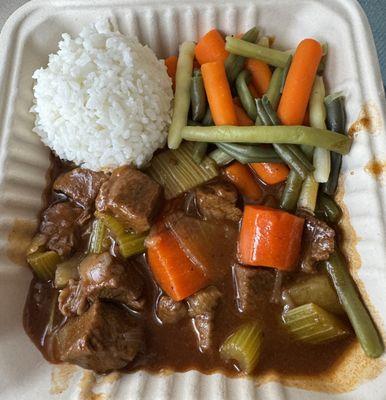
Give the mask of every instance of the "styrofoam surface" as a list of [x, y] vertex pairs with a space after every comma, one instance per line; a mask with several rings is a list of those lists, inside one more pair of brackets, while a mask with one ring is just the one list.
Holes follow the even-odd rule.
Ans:
[[[45, 186], [45, 174], [49, 164], [48, 151], [32, 132], [33, 118], [28, 111], [32, 102], [32, 73], [36, 68], [46, 65], [49, 53], [55, 52], [62, 31], [76, 36], [83, 26], [101, 17], [108, 17], [124, 33], [137, 35], [141, 41], [154, 49], [160, 58], [177, 53], [178, 44], [184, 40], [195, 40], [210, 28], [216, 27], [227, 33], [240, 32], [256, 24], [265, 33], [276, 36], [276, 43], [283, 48], [292, 48], [304, 37], [311, 36], [329, 43], [329, 55], [326, 74], [330, 91], [342, 90], [346, 95], [349, 124], [354, 121], [364, 103], [371, 102], [379, 114], [380, 129], [372, 135], [363, 132], [356, 136], [350, 155], [344, 158], [343, 173], [346, 177], [344, 184], [344, 200], [348, 208], [352, 223], [360, 240], [357, 246], [362, 262], [359, 275], [365, 286], [371, 302], [380, 315], [378, 321], [385, 320], [386, 308], [386, 248], [385, 234], [386, 212], [385, 187], [364, 171], [364, 167], [373, 157], [386, 160], [385, 109], [384, 95], [373, 41], [367, 21], [356, 2], [346, 0], [206, 0], [200, 1], [120, 0], [38, 0], [29, 3], [17, 11], [5, 25], [0, 38], [0, 137], [1, 141], [0, 156], [0, 398], [4, 400], [12, 399], [78, 399], [92, 398], [91, 391], [107, 393], [103, 398], [130, 399], [298, 399], [362, 399], [366, 397], [376, 400], [386, 400], [386, 371], [348, 393], [338, 395], [313, 392], [283, 386], [274, 382], [258, 386], [250, 379], [229, 379], [219, 374], [207, 376], [194, 371], [182, 374], [152, 375], [142, 372], [125, 376], [118, 380], [95, 379], [79, 370], [75, 373], [66, 373], [47, 363], [26, 336], [22, 327], [22, 310], [31, 275], [27, 269], [16, 265], [7, 257], [8, 236], [16, 220], [36, 223], [37, 212], [41, 206], [41, 194]], [[56, 374], [61, 374], [61, 388], [51, 386]]]

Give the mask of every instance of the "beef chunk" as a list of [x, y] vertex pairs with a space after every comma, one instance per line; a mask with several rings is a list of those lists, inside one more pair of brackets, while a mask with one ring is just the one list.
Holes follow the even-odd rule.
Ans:
[[188, 306], [188, 313], [191, 318], [193, 318], [193, 324], [198, 337], [199, 349], [204, 352], [210, 350], [213, 344], [215, 307], [216, 308], [222, 293], [214, 286], [210, 286], [190, 296], [187, 300]]
[[40, 233], [48, 237], [47, 244], [48, 249], [55, 251], [62, 256], [66, 256], [71, 253], [72, 249], [76, 245], [79, 238], [80, 230], [80, 226], [84, 220], [84, 211], [78, 207], [69, 202], [65, 202], [54, 204], [43, 212], [40, 228]]
[[62, 313], [67, 316], [76, 314], [80, 316], [87, 308], [89, 302], [93, 302], [99, 299], [106, 299], [124, 304], [135, 310], [140, 310], [144, 307], [143, 288], [143, 281], [133, 268], [128, 268], [114, 262], [110, 254], [106, 252], [101, 254], [92, 254], [87, 257], [80, 263], [79, 268], [80, 279], [78, 283], [70, 282], [69, 286], [62, 290], [59, 297], [59, 308]]
[[195, 190], [197, 207], [201, 215], [206, 219], [228, 219], [237, 222], [241, 219], [242, 213], [240, 209], [235, 206], [238, 197], [236, 189], [230, 183], [224, 182], [213, 182], [199, 187]]
[[127, 228], [133, 229], [135, 232], [140, 233], [148, 230], [162, 201], [163, 193], [161, 186], [143, 173], [129, 166], [125, 166], [114, 170], [110, 179], [103, 184], [96, 200], [96, 207], [98, 211], [107, 212], [118, 218], [125, 224]]
[[233, 269], [233, 276], [236, 288], [236, 300], [238, 308], [240, 312], [249, 314], [258, 311], [259, 307], [263, 306], [272, 292], [275, 278], [273, 271], [271, 271], [261, 268], [246, 267], [236, 264]]
[[136, 355], [143, 345], [143, 339], [142, 330], [137, 324], [134, 318], [125, 310], [114, 305], [97, 301], [83, 315], [71, 318], [64, 325], [58, 332], [56, 336], [57, 350], [61, 361], [73, 363], [85, 368], [94, 370], [98, 373], [104, 373], [113, 370], [123, 368], [134, 359]]
[[335, 231], [324, 222], [316, 218], [312, 215], [305, 211], [300, 211], [299, 214], [306, 219], [305, 220], [302, 243], [301, 269], [305, 272], [310, 273], [316, 272], [315, 267], [316, 262], [326, 260], [328, 259], [330, 254], [334, 252], [334, 247]]
[[181, 302], [174, 301], [173, 299], [166, 295], [162, 295], [159, 299], [157, 305], [157, 316], [162, 322], [167, 324], [171, 323], [175, 323], [187, 316], [187, 308], [185, 303]]
[[88, 208], [92, 206], [102, 184], [108, 179], [107, 175], [102, 172], [96, 172], [82, 168], [76, 168], [59, 176], [55, 181], [53, 187], [54, 191], [62, 192], [72, 200], [85, 208]]

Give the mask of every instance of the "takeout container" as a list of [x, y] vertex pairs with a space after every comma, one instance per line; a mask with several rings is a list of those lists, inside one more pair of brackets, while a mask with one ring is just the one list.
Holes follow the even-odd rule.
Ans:
[[[46, 184], [46, 173], [50, 164], [49, 152], [32, 132], [33, 117], [29, 112], [32, 102], [32, 74], [35, 69], [47, 64], [48, 54], [56, 51], [58, 42], [63, 31], [76, 36], [83, 26], [101, 17], [108, 18], [123, 33], [138, 36], [141, 42], [149, 45], [162, 58], [177, 52], [178, 44], [185, 40], [194, 40], [214, 26], [226, 33], [241, 32], [256, 24], [264, 34], [274, 35], [278, 48], [293, 48], [304, 37], [314, 37], [330, 45], [326, 72], [328, 91], [344, 91], [349, 125], [361, 118], [356, 124], [357, 131], [351, 153], [344, 158], [341, 185], [338, 196], [345, 206], [346, 216], [343, 226], [346, 254], [350, 256], [352, 271], [379, 327], [383, 332], [386, 313], [386, 193], [382, 175], [386, 160], [385, 107], [384, 92], [373, 40], [366, 18], [358, 3], [352, 0], [198, 0], [192, 1], [180, 0], [37, 0], [28, 3], [13, 14], [4, 27], [0, 37], [0, 113], [1, 117], [0, 180], [0, 395], [1, 399], [145, 399], [258, 399], [273, 400], [359, 399], [386, 400], [386, 379], [385, 358], [374, 362], [366, 359], [357, 347], [327, 376], [315, 377], [312, 381], [299, 377], [285, 378], [273, 373], [260, 379], [228, 378], [220, 374], [204, 375], [195, 371], [154, 375], [143, 372], [121, 376], [117, 373], [102, 377], [73, 366], [54, 366], [46, 362], [24, 332], [22, 325], [22, 312], [32, 273], [23, 265], [23, 252], [36, 227], [38, 212], [42, 205], [42, 193]], [[371, 162], [379, 160], [377, 176], [372, 175]], [[340, 395], [335, 392], [348, 392]]]

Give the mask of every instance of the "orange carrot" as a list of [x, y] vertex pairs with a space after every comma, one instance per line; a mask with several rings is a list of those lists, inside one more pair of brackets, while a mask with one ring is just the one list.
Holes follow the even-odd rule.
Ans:
[[242, 106], [239, 105], [235, 99], [234, 100], [234, 104], [235, 110], [237, 117], [239, 127], [240, 126], [250, 126], [254, 125], [253, 121], [251, 120], [242, 107]]
[[230, 87], [226, 75], [224, 63], [220, 61], [212, 62], [202, 65], [201, 70], [208, 101], [215, 125], [237, 125], [238, 122], [232, 98]]
[[253, 59], [247, 59], [245, 66], [247, 70], [251, 72], [252, 82], [253, 84], [259, 94], [260, 95], [256, 97], [260, 97], [267, 92], [270, 82], [272, 76], [272, 72], [267, 64], [259, 60]]
[[156, 281], [167, 294], [176, 301], [184, 299], [207, 285], [207, 278], [202, 269], [194, 264], [187, 256], [181, 248], [171, 232], [164, 228], [154, 233], [148, 241], [147, 254], [147, 258], [151, 269]]
[[304, 221], [304, 219], [281, 210], [270, 208], [265, 206], [251, 205], [246, 205], [244, 211], [238, 243], [238, 260], [243, 264], [254, 266], [259, 266], [276, 268], [280, 270], [289, 271], [295, 269], [299, 259]]
[[235, 161], [229, 166], [225, 170], [225, 174], [230, 181], [236, 186], [241, 193], [249, 199], [255, 201], [259, 201], [262, 197], [263, 194], [261, 189], [254, 178], [253, 175], [247, 166]]
[[304, 39], [298, 46], [295, 52], [286, 80], [280, 102], [278, 108], [278, 115], [283, 125], [302, 125], [313, 84], [322, 55], [323, 51], [320, 43], [313, 39]]
[[269, 162], [271, 163], [250, 163], [251, 168], [255, 171], [262, 181], [269, 185], [273, 185], [282, 182], [286, 180], [289, 173], [289, 168], [285, 164], [279, 163]]
[[258, 98], [261, 97], [258, 92], [256, 88], [253, 83], [249, 83], [248, 86], [248, 88], [251, 94], [254, 98]]
[[219, 32], [215, 28], [204, 35], [199, 41], [196, 46], [195, 50], [195, 54], [196, 58], [201, 65], [205, 64], [205, 63], [217, 61], [224, 62], [227, 57], [228, 57], [228, 53], [225, 49], [225, 42], [223, 38]]
[[165, 64], [167, 68], [167, 72], [169, 76], [172, 80], [173, 84], [173, 91], [175, 88], [175, 81], [177, 65], [178, 57], [176, 56], [171, 56], [165, 59]]

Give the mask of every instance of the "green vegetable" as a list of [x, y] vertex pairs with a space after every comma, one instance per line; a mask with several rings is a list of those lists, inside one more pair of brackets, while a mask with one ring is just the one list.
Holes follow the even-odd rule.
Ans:
[[79, 279], [79, 274], [78, 267], [81, 262], [85, 256], [82, 252], [78, 254], [76, 254], [69, 259], [65, 261], [58, 264], [55, 273], [55, 287], [60, 289], [65, 287], [68, 283], [71, 278], [75, 280]]
[[281, 93], [282, 95], [285, 84], [288, 73], [289, 70], [292, 62], [292, 55], [290, 55], [285, 66], [283, 70], [281, 83], [280, 88], [280, 95]]
[[281, 158], [277, 154], [274, 149], [270, 148], [266, 148], [261, 146], [251, 145], [243, 145], [231, 143], [216, 143], [219, 149], [223, 150], [225, 152], [241, 163], [243, 164], [259, 162], [282, 162]]
[[136, 233], [127, 232], [123, 224], [116, 218], [108, 214], [97, 212], [95, 213], [97, 218], [101, 220], [104, 224], [110, 231], [114, 237], [119, 247], [119, 250], [122, 256], [122, 257], [126, 258], [144, 251], [144, 241], [148, 233], [134, 234]]
[[[343, 95], [339, 93], [334, 94], [330, 95], [325, 98], [325, 105], [327, 113], [327, 127], [332, 131], [337, 132], [345, 135], [346, 117], [344, 105], [344, 99]], [[323, 184], [322, 187], [323, 192], [331, 196], [335, 194], [338, 183], [339, 176], [341, 167], [342, 159], [341, 155], [332, 152], [331, 157], [331, 170], [329, 178], [327, 183]]]
[[[326, 120], [326, 112], [324, 104], [325, 90], [322, 76], [316, 76], [310, 98], [309, 106], [310, 120], [310, 126], [321, 129], [326, 129], [325, 118]], [[314, 176], [316, 182], [321, 183], [327, 182], [330, 174], [331, 164], [330, 152], [328, 150], [316, 147], [314, 151], [313, 158], [313, 162], [315, 167]]]
[[168, 147], [172, 149], [178, 148], [181, 142], [181, 129], [187, 125], [187, 121], [190, 103], [190, 91], [195, 45], [193, 42], [185, 42], [181, 44], [178, 59], [176, 75], [176, 82], [172, 120], [169, 130], [168, 139]]
[[228, 164], [234, 160], [234, 158], [227, 153], [222, 150], [218, 148], [217, 148], [210, 153], [209, 156], [218, 166], [223, 166]]
[[[242, 70], [244, 66], [245, 58], [241, 56], [233, 54], [229, 54], [225, 62], [225, 67], [227, 76], [231, 85], [235, 81], [237, 77]], [[253, 27], [244, 34], [241, 39], [244, 41], [254, 43], [256, 42], [258, 35], [258, 31], [256, 27]]]
[[314, 180], [313, 174], [309, 174], [304, 181], [302, 187], [299, 197], [297, 205], [297, 209], [303, 209], [313, 214], [315, 209], [318, 192], [318, 183]]
[[200, 164], [203, 160], [206, 154], [208, 144], [203, 142], [195, 142], [194, 144], [192, 156], [193, 160], [198, 164]]
[[294, 170], [291, 170], [287, 178], [285, 187], [280, 200], [280, 208], [281, 208], [287, 211], [294, 211], [296, 207], [301, 190], [302, 186], [303, 180]]
[[99, 254], [103, 252], [104, 250], [103, 246], [106, 234], [106, 228], [104, 224], [100, 219], [96, 219], [93, 223], [92, 230], [90, 237], [89, 248], [89, 252]]
[[48, 251], [44, 252], [38, 252], [31, 254], [27, 257], [27, 261], [33, 270], [38, 279], [42, 281], [48, 281], [54, 279], [56, 267], [60, 261], [60, 256], [54, 251]]
[[[193, 143], [183, 143], [178, 150], [173, 150], [165, 151], [152, 158], [151, 165], [147, 170], [148, 174], [165, 189], [165, 195], [166, 199], [171, 199], [186, 191], [207, 181], [212, 179], [218, 175], [218, 170], [216, 164], [209, 157], [205, 157], [199, 166], [193, 161]], [[209, 140], [203, 140], [204, 143]]]
[[260, 60], [274, 66], [284, 68], [290, 56], [288, 53], [267, 47], [252, 43], [250, 43], [244, 40], [235, 38], [236, 37], [227, 36], [225, 49], [230, 53], [234, 54], [248, 58], [252, 58]]
[[331, 284], [327, 275], [323, 274], [318, 274], [316, 275], [309, 275], [305, 278], [292, 284], [286, 289], [283, 292], [283, 299], [286, 298], [296, 306], [298, 306], [309, 303], [313, 303], [321, 307], [325, 310], [332, 313], [340, 314], [344, 313], [343, 307], [340, 303], [335, 291]]
[[98, 219], [103, 222], [103, 223], [110, 231], [114, 237], [115, 239], [120, 236], [124, 235], [126, 232], [124, 225], [116, 218], [108, 214], [96, 211], [95, 214]]
[[27, 256], [34, 253], [38, 252], [42, 252], [44, 251], [44, 247], [48, 239], [47, 239], [46, 235], [40, 234], [42, 233], [37, 233], [32, 239], [26, 253]]
[[206, 111], [207, 102], [202, 75], [200, 69], [195, 69], [193, 74], [190, 93], [191, 99], [191, 110], [192, 120], [196, 122], [200, 121], [204, 118]]
[[259, 143], [279, 143], [306, 144], [325, 148], [332, 151], [335, 151], [341, 154], [347, 154], [351, 146], [351, 140], [347, 137], [327, 130], [323, 130], [302, 126], [214, 126], [212, 127], [184, 127], [182, 130], [182, 135], [184, 139], [192, 141], [215, 142]]
[[[288, 145], [284, 144], [278, 144], [274, 143], [273, 146], [277, 154], [294, 170], [304, 179], [307, 175], [309, 171], [306, 165], [300, 160], [298, 156]], [[266, 126], [279, 125], [280, 122], [274, 111], [271, 106], [267, 97], [263, 95], [263, 99], [256, 99], [256, 103], [258, 114], [261, 120]]]
[[220, 355], [223, 360], [235, 360], [242, 371], [248, 374], [253, 372], [257, 365], [260, 357], [262, 341], [263, 341], [263, 334], [259, 324], [256, 322], [249, 322], [241, 326], [232, 334], [226, 339], [220, 348]]
[[238, 76], [236, 80], [236, 90], [241, 102], [244, 109], [250, 118], [255, 121], [257, 116], [256, 105], [254, 99], [249, 90], [248, 85], [250, 78], [250, 74], [248, 70], [243, 70]]
[[297, 340], [313, 344], [321, 344], [347, 336], [350, 332], [349, 328], [341, 321], [337, 317], [315, 304], [309, 303], [310, 304], [305, 304], [288, 311], [283, 314], [283, 321], [290, 334]]
[[384, 350], [384, 345], [377, 329], [359, 295], [354, 282], [347, 268], [344, 260], [339, 251], [335, 251], [324, 264], [332, 280], [341, 303], [347, 314], [358, 339], [364, 351], [369, 357], [376, 358], [382, 355]]
[[201, 122], [203, 126], [210, 126], [214, 125], [214, 123], [211, 112], [209, 106], [208, 106], [205, 114], [204, 117]]
[[117, 237], [117, 241], [119, 248], [120, 254], [121, 252], [122, 257], [127, 258], [137, 254], [145, 252], [145, 245], [144, 243], [148, 233], [142, 234], [125, 233], [125, 234]]
[[281, 84], [283, 77], [283, 69], [281, 68], [276, 68], [272, 75], [268, 90], [265, 94], [270, 102], [270, 105], [271, 103], [273, 109], [276, 110], [281, 96]]
[[315, 169], [313, 165], [309, 160], [307, 156], [301, 149], [299, 146], [289, 144], [287, 147], [297, 159], [299, 163], [303, 166], [304, 169], [310, 172], [314, 171], [314, 169]]
[[315, 213], [318, 218], [324, 219], [329, 222], [333, 224], [337, 224], [340, 220], [342, 216], [342, 211], [340, 207], [331, 197], [324, 193], [319, 193], [316, 206]]

